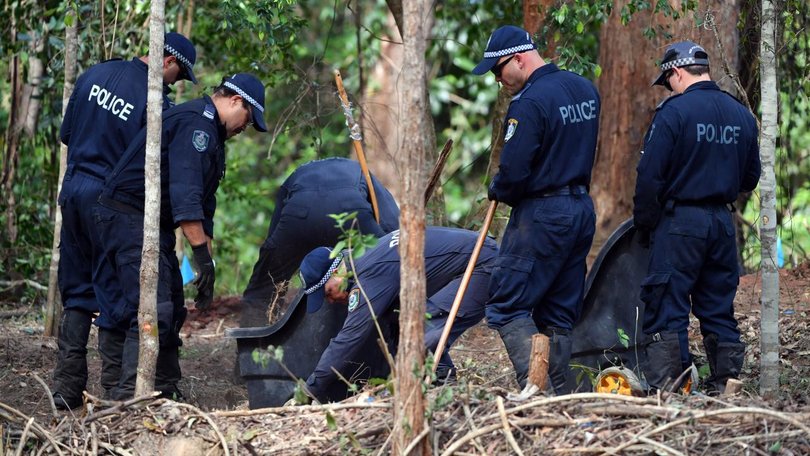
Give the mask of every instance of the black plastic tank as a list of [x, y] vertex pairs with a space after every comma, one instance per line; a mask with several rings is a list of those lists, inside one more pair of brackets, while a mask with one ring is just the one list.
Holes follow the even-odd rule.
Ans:
[[[639, 376], [638, 366], [643, 356], [643, 338], [642, 327], [645, 304], [640, 300], [640, 286], [647, 272], [650, 250], [640, 244], [637, 233], [631, 219], [626, 221], [613, 232], [601, 249], [586, 278], [585, 295], [581, 319], [574, 328], [572, 334], [573, 343], [571, 361], [574, 375], [569, 375], [569, 389], [581, 391], [592, 391], [591, 379], [602, 369], [613, 366], [621, 366], [631, 369]], [[628, 348], [621, 343], [620, 332], [627, 338]]]
[[[280, 406], [292, 397], [296, 381], [290, 374], [305, 380], [314, 369], [321, 355], [333, 337], [338, 333], [344, 322], [347, 313], [346, 306], [324, 305], [316, 312], [309, 315], [306, 311], [306, 296], [301, 289], [293, 294], [288, 294], [290, 298], [286, 311], [279, 320], [270, 326], [260, 327], [234, 328], [226, 330], [225, 337], [236, 338], [239, 373], [245, 382], [248, 392], [249, 405], [251, 409]], [[253, 354], [255, 349], [263, 350], [271, 346], [283, 348], [282, 364], [290, 371], [289, 373], [276, 361], [272, 359], [264, 366], [254, 361]]]

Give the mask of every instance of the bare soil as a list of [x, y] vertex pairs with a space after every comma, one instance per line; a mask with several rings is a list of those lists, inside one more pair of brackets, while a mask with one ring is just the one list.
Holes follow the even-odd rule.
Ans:
[[[745, 401], [780, 412], [799, 412], [810, 418], [810, 275], [810, 263], [794, 269], [780, 271], [780, 291], [781, 391], [779, 397], [766, 401], [758, 396], [760, 306], [761, 276], [751, 275], [741, 278], [736, 304], [737, 315], [744, 340], [748, 345], [743, 375]], [[223, 336], [226, 328], [238, 327], [240, 305], [238, 297], [216, 299], [211, 309], [204, 311], [192, 309], [182, 332], [181, 365], [184, 377], [180, 387], [185, 395], [185, 402], [205, 413], [212, 412], [220, 418], [247, 409], [247, 396], [244, 385], [234, 377], [236, 342]], [[49, 385], [57, 353], [55, 340], [43, 336], [42, 321], [32, 316], [40, 313], [32, 309], [25, 316], [0, 318], [0, 404], [12, 408], [44, 425], [55, 425], [45, 387], [36, 378]], [[476, 390], [490, 398], [517, 388], [509, 360], [498, 334], [481, 324], [468, 331], [451, 349], [459, 371], [460, 382], [469, 391]], [[226, 432], [242, 432], [236, 440], [253, 454], [274, 454], [261, 444], [261, 433], [254, 435], [249, 422], [267, 427], [259, 418], [242, 418], [225, 426], [236, 426]], [[88, 355], [90, 376], [87, 392], [100, 398], [101, 392], [98, 377], [100, 366], [94, 330]], [[324, 426], [324, 431], [336, 432], [334, 427], [323, 420], [323, 415], [282, 418], [295, 427]], [[290, 444], [282, 454], [310, 453], [300, 448], [311, 448], [314, 454], [330, 447], [316, 438], [297, 446]], [[169, 449], [167, 442], [159, 439], [160, 451], [132, 443], [138, 454], [182, 454]], [[702, 352], [696, 322], [692, 322], [692, 348], [699, 356]], [[0, 312], [20, 309], [14, 302], [0, 302]], [[354, 453], [352, 439], [339, 445], [340, 452]], [[509, 443], [500, 442], [491, 453], [511, 452]], [[161, 429], [160, 435], [180, 435], [182, 429]], [[0, 433], [8, 418], [0, 406]], [[209, 436], [203, 439], [209, 446], [217, 446], [218, 438]], [[807, 445], [795, 447], [810, 450], [810, 433], [801, 440]], [[373, 446], [385, 448], [384, 437]], [[10, 441], [4, 437], [0, 455]], [[380, 432], [384, 436], [389, 432], [385, 424]], [[10, 421], [6, 429], [16, 428]], [[186, 435], [192, 440], [200, 436]], [[298, 439], [296, 434], [286, 438]], [[802, 454], [778, 452], [773, 454]]]

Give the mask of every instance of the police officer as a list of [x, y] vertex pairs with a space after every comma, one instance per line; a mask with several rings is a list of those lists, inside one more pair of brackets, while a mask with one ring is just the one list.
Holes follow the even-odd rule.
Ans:
[[[160, 344], [155, 385], [167, 397], [181, 396], [176, 384], [180, 381], [180, 368], [178, 360], [179, 332], [186, 315], [179, 265], [173, 250], [175, 241], [174, 229], [179, 225], [192, 248], [198, 276], [195, 282], [198, 292], [195, 300], [198, 308], [207, 308], [213, 298], [215, 271], [209, 245], [214, 235], [215, 192], [225, 171], [225, 140], [243, 132], [251, 123], [257, 131], [268, 131], [263, 118], [264, 106], [264, 86], [254, 75], [239, 73], [224, 79], [211, 97], [206, 96], [174, 107], [164, 113], [161, 146], [161, 177], [160, 256], [157, 311]], [[108, 178], [96, 209], [104, 256], [118, 276], [125, 299], [112, 309], [102, 309], [102, 315], [126, 326], [121, 377], [112, 395], [114, 399], [123, 399], [133, 396], [138, 356], [138, 333], [137, 312], [139, 300], [139, 274], [143, 241], [144, 171], [146, 129], [142, 129]]]
[[[387, 363], [374, 364], [375, 340], [379, 338], [370, 308], [371, 306], [389, 347], [395, 352], [400, 286], [399, 230], [380, 238], [376, 246], [354, 261], [355, 270], [349, 279], [344, 271], [349, 262], [342, 252], [331, 260], [329, 248], [320, 247], [308, 253], [301, 266], [301, 278], [307, 294], [307, 312], [316, 312], [325, 301], [348, 305], [348, 314], [342, 330], [331, 341], [306, 383], [308, 391], [321, 402], [343, 400], [347, 389], [334, 370], [345, 378], [353, 378], [365, 368], [370, 368], [379, 375], [387, 375]], [[426, 311], [429, 316], [425, 328], [425, 343], [428, 349], [435, 350], [476, 242], [477, 233], [461, 229], [428, 226], [425, 233]], [[497, 246], [493, 239], [487, 239], [481, 250], [447, 343], [447, 348], [467, 329], [478, 323], [483, 317], [491, 269], [497, 254]], [[446, 349], [437, 366], [437, 375], [440, 379], [454, 376], [455, 369]]]
[[595, 216], [593, 204], [588, 192], [595, 153], [601, 99], [592, 83], [579, 75], [561, 70], [553, 63], [546, 63], [539, 54], [528, 32], [516, 26], [505, 26], [496, 30], [489, 39], [483, 59], [472, 71], [480, 76], [490, 70], [513, 98], [506, 115], [504, 142], [498, 173], [494, 176], [488, 192], [489, 199], [507, 203], [512, 210], [492, 276], [490, 298], [486, 310], [488, 325], [499, 331], [515, 369], [518, 383], [524, 387], [528, 372], [532, 336], [541, 331], [550, 337], [549, 382], [559, 395], [566, 380], [571, 350], [570, 332], [579, 317], [582, 304], [587, 255], [595, 232]]
[[[55, 403], [58, 408], [73, 408], [81, 405], [87, 378], [86, 348], [92, 317], [100, 308], [116, 300], [116, 287], [108, 287], [113, 294], [105, 293], [94, 286], [94, 273], [101, 275], [96, 281], [115, 282], [115, 276], [104, 277], [110, 269], [99, 265], [96, 255], [98, 238], [92, 218], [92, 209], [101, 191], [103, 180], [113, 168], [130, 142], [145, 124], [147, 93], [148, 56], [125, 61], [116, 59], [94, 65], [79, 77], [68, 104], [59, 136], [68, 149], [67, 167], [59, 199], [63, 221], [60, 236], [59, 286], [64, 307], [59, 334], [59, 352], [53, 387]], [[196, 52], [192, 43], [180, 33], [168, 33], [165, 37], [163, 65], [164, 109], [168, 109], [173, 103], [168, 97], [171, 85], [184, 78], [196, 83], [192, 68], [196, 60]], [[121, 359], [116, 359], [107, 352], [101, 350], [102, 362], [101, 384], [107, 392], [117, 383]], [[107, 331], [113, 324], [102, 318], [95, 322], [99, 328], [100, 346], [120, 345], [124, 341], [114, 339], [114, 333]]]
[[647, 360], [643, 369], [650, 387], [659, 389], [671, 386], [690, 363], [687, 336], [690, 309], [698, 318], [711, 371], [707, 384], [710, 391], [722, 392], [728, 379], [738, 377], [744, 357], [744, 349], [733, 311], [733, 301], [739, 280], [735, 231], [731, 209], [739, 193], [754, 190], [760, 177], [760, 163], [756, 123], [752, 114], [732, 96], [722, 91], [710, 78], [708, 55], [700, 45], [689, 41], [669, 45], [660, 66], [660, 73], [652, 85], [662, 85], [675, 93], [659, 105], [645, 138], [644, 149], [638, 166], [634, 203], [634, 225], [651, 238], [651, 253], [647, 278], [643, 280], [641, 297], [645, 304], [643, 331], [651, 340], [646, 349]]
[[366, 181], [357, 162], [342, 158], [331, 158], [309, 162], [296, 169], [284, 182], [279, 189], [276, 198], [275, 208], [266, 239], [260, 249], [260, 254], [242, 299], [241, 326], [262, 326], [267, 324], [267, 305], [272, 301], [277, 289], [290, 279], [306, 254], [317, 246], [337, 244], [341, 232], [329, 214], [347, 212], [357, 212], [356, 223], [360, 232], [380, 237], [398, 228], [399, 211], [394, 198], [376, 178], [371, 177], [378, 203], [380, 223], [375, 220]]

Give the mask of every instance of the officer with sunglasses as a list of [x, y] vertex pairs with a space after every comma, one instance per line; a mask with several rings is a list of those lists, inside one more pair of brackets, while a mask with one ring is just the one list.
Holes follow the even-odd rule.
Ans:
[[488, 41], [483, 59], [472, 71], [480, 76], [491, 70], [496, 80], [513, 97], [504, 123], [504, 144], [498, 172], [494, 177], [488, 191], [488, 198], [513, 206], [490, 284], [490, 299], [485, 309], [489, 326], [499, 331], [515, 369], [518, 383], [524, 387], [528, 373], [532, 336], [540, 331], [550, 336], [549, 383], [559, 395], [568, 375], [571, 350], [570, 332], [580, 315], [586, 269], [585, 261], [595, 232], [595, 216], [593, 203], [588, 193], [597, 140], [600, 108], [600, 98], [594, 85], [582, 76], [560, 69], [540, 56], [528, 32], [516, 26], [505, 26], [496, 30]]

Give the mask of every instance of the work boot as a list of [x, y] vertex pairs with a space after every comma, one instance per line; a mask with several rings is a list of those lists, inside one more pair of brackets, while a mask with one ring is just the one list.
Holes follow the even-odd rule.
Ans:
[[181, 369], [179, 363], [179, 347], [175, 346], [167, 346], [160, 348], [156, 365], [155, 384], [155, 389], [161, 392], [161, 397], [171, 399], [177, 401], [181, 401], [184, 397], [178, 388], [178, 384], [181, 378]]
[[120, 377], [117, 385], [112, 390], [110, 395], [113, 400], [126, 400], [130, 399], [134, 396], [139, 354], [139, 336], [137, 332], [127, 331], [122, 352]]
[[118, 384], [121, 374], [121, 369], [124, 343], [126, 338], [126, 333], [123, 331], [103, 328], [99, 328], [98, 339], [98, 348], [102, 362], [100, 382], [104, 390], [104, 399], [110, 399], [113, 390]]
[[707, 395], [719, 395], [724, 393], [726, 384], [729, 379], [735, 379], [739, 378], [745, 354], [745, 346], [743, 343], [725, 342], [718, 342], [716, 334], [710, 334], [704, 337], [704, 345], [711, 372], [709, 377], [705, 381]]
[[677, 391], [680, 385], [676, 384], [676, 380], [681, 376], [682, 371], [681, 367], [682, 363], [680, 353], [680, 346], [677, 332], [660, 332], [651, 335], [652, 341], [645, 348], [646, 354], [646, 358], [642, 363], [642, 369], [651, 392], [656, 390]]
[[88, 375], [87, 364], [87, 346], [92, 320], [92, 313], [77, 309], [65, 309], [60, 323], [58, 342], [58, 355], [57, 364], [53, 374], [53, 396], [56, 407], [63, 410], [77, 408], [83, 404], [82, 393], [85, 389]]
[[546, 390], [551, 393], [558, 395], [568, 394], [572, 392], [566, 389], [567, 382], [570, 369], [569, 365], [572, 347], [572, 341], [567, 330], [556, 328], [549, 328], [543, 332], [549, 335], [549, 349], [548, 380], [546, 386]]
[[532, 335], [539, 333], [534, 321], [530, 318], [521, 318], [512, 321], [501, 327], [498, 330], [515, 370], [516, 379], [521, 389], [525, 387], [528, 374], [532, 348]]

